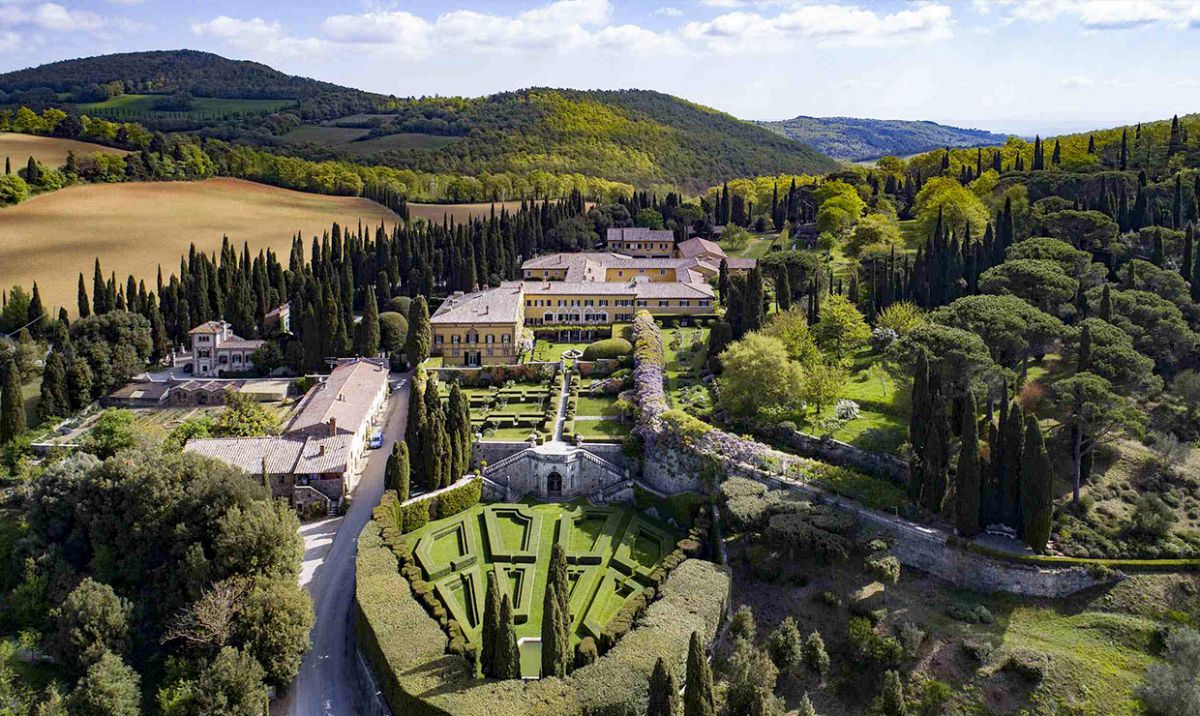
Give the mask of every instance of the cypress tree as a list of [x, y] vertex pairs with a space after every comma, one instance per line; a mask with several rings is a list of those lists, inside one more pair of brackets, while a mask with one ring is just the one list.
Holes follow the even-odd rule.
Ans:
[[1085, 372], [1090, 369], [1092, 349], [1092, 339], [1090, 326], [1085, 323], [1081, 329], [1080, 342], [1077, 361], [1076, 372]]
[[393, 446], [385, 465], [384, 486], [386, 490], [397, 490], [399, 485], [400, 478], [398, 449], [402, 442], [397, 441]]
[[479, 661], [484, 676], [495, 678], [502, 678], [499, 673], [497, 658], [497, 649], [500, 627], [500, 601], [496, 571], [495, 568], [488, 570], [484, 609], [481, 630], [481, 645]]
[[[427, 380], [423, 369], [418, 369], [412, 378], [405, 434], [405, 439], [410, 457], [413, 464], [410, 474], [417, 475], [422, 467], [422, 444], [428, 420], [425, 409], [424, 393], [426, 389]], [[426, 485], [426, 479], [422, 475], [421, 484]]]
[[1010, 405], [1004, 427], [1004, 433], [1001, 437], [1004, 443], [1003, 458], [1005, 463], [1004, 472], [1004, 482], [1002, 486], [1003, 511], [1005, 524], [1022, 534], [1022, 503], [1021, 498], [1023, 441], [1024, 429], [1024, 414], [1020, 403], [1014, 402]]
[[505, 593], [501, 599], [496, 644], [496, 652], [495, 657], [497, 669], [496, 677], [503, 679], [521, 679], [521, 668], [519, 650], [516, 634], [513, 608], [509, 594]]
[[541, 675], [562, 677], [567, 674], [571, 660], [568, 569], [564, 547], [557, 542], [553, 545], [547, 578], [547, 582], [543, 605], [543, 619], [541, 627]]
[[958, 462], [956, 488], [956, 523], [959, 534], [968, 537], [975, 536], [980, 530], [981, 500], [982, 494], [980, 457], [975, 398], [968, 390], [962, 400], [962, 410], [961, 447]]
[[1195, 256], [1191, 267], [1190, 286], [1191, 297], [1194, 302], [1200, 302], [1200, 251], [1195, 251]]
[[1191, 281], [1194, 259], [1194, 224], [1189, 223], [1186, 228], [1183, 249], [1182, 258], [1180, 266], [1180, 272], [1185, 281]]
[[1120, 170], [1125, 171], [1128, 167], [1128, 133], [1127, 128], [1122, 130], [1119, 164]]
[[419, 462], [425, 489], [432, 492], [443, 485], [444, 474], [442, 465], [444, 442], [444, 418], [436, 383], [429, 379], [424, 394], [424, 403], [425, 423], [420, 432], [420, 457]]
[[1094, 135], [1089, 135], [1087, 151], [1088, 155], [1095, 155], [1096, 149]]
[[68, 396], [66, 369], [66, 364], [63, 354], [57, 350], [48, 355], [43, 373], [40, 395], [38, 406], [39, 417], [43, 420], [52, 417], [64, 417], [70, 414], [70, 406]]
[[396, 478], [395, 489], [400, 500], [404, 501], [410, 498], [410, 486], [411, 482], [409, 453], [407, 444], [402, 441], [397, 441], [394, 446], [396, 452], [397, 458]]
[[427, 301], [423, 295], [418, 295], [410, 304], [408, 321], [409, 327], [405, 345], [406, 358], [410, 366], [417, 366], [429, 357], [431, 342], [431, 327]]
[[693, 632], [690, 640], [686, 671], [686, 679], [684, 693], [684, 716], [715, 716], [716, 712], [713, 690], [713, 678], [710, 665], [707, 660], [699, 632]]
[[1163, 267], [1165, 260], [1165, 250], [1161, 230], [1157, 229], [1154, 231], [1153, 246], [1152, 263], [1159, 268]]
[[909, 442], [917, 464], [913, 465], [912, 476], [908, 485], [910, 498], [914, 503], [919, 502], [922, 490], [921, 467], [925, 452], [930, 418], [929, 371], [928, 359], [924, 351], [918, 351], [917, 361], [915, 366], [911, 402], [911, 413], [909, 429]]
[[0, 445], [4, 445], [23, 434], [26, 429], [26, 417], [18, 372], [15, 362], [10, 358], [4, 363], [0, 381], [2, 388], [0, 395]]
[[[1106, 282], [1103, 286], [1099, 311], [1099, 317], [1106, 321], [1111, 322], [1113, 315], [1113, 309], [1110, 289], [1110, 285]], [[1198, 264], [1194, 276], [1200, 276], [1200, 264]]]
[[945, 500], [947, 489], [947, 479], [950, 445], [950, 431], [948, 411], [942, 393], [934, 393], [930, 415], [930, 427], [926, 440], [925, 454], [921, 462], [923, 480], [922, 491], [922, 500], [925, 508], [935, 514], [940, 512]]
[[97, 258], [94, 265], [94, 270], [92, 294], [92, 308], [97, 315], [101, 315], [108, 312], [111, 308], [107, 286], [101, 270], [99, 259]]
[[881, 716], [908, 716], [908, 708], [899, 674], [893, 670], [889, 670], [884, 673], [880, 693], [877, 698], [874, 710]]
[[1060, 141], [1056, 138], [1052, 154], [1052, 165], [1059, 166], [1061, 161], [1061, 152]]
[[85, 286], [84, 277], [81, 271], [79, 275], [77, 294], [77, 309], [80, 318], [85, 318], [89, 316], [91, 312], [88, 296]]
[[728, 305], [729, 300], [730, 282], [730, 277], [727, 260], [723, 257], [719, 265], [718, 284], [719, 300], [724, 305]]
[[40, 337], [45, 321], [45, 309], [42, 302], [38, 285], [36, 281], [32, 284], [32, 292], [25, 319], [28, 328], [31, 334], [36, 337]]
[[1023, 539], [1038, 554], [1044, 551], [1051, 533], [1053, 506], [1053, 479], [1050, 462], [1039, 423], [1035, 415], [1029, 414], [1026, 419], [1022, 459], [1022, 474], [1021, 495], [1023, 503]]
[[675, 716], [677, 708], [678, 694], [678, 689], [675, 677], [660, 655], [656, 662], [649, 681], [649, 695], [646, 716]]
[[365, 305], [362, 319], [357, 326], [355, 351], [358, 355], [366, 357], [374, 357], [379, 353], [380, 335], [379, 312], [373, 287], [367, 286]]
[[786, 267], [776, 274], [775, 289], [776, 304], [779, 311], [782, 312], [787, 311], [791, 305], [791, 292], [788, 272]]

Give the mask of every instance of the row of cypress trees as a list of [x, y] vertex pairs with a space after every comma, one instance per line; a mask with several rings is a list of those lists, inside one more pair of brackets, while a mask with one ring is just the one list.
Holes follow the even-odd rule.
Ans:
[[[946, 383], [921, 352], [915, 369], [909, 434], [913, 455], [909, 488], [911, 501], [932, 513], [941, 513], [951, 489], [952, 440], [956, 431], [961, 442], [953, 481], [955, 522], [959, 534], [973, 536], [992, 523], [1010, 526], [1034, 551], [1043, 552], [1050, 537], [1053, 513], [1053, 474], [1042, 430], [1035, 414], [1025, 414], [1019, 402], [1008, 402], [1006, 386], [997, 421], [992, 421], [990, 406], [986, 418], [988, 458], [981, 456], [979, 427], [980, 421], [974, 396], [969, 389], [957, 396], [947, 395]], [[958, 431], [952, 426], [957, 415]]]
[[412, 380], [405, 436], [407, 457], [412, 459], [408, 478], [397, 471], [396, 486], [411, 484], [411, 477], [417, 477], [425, 491], [431, 491], [453, 484], [469, 469], [472, 441], [469, 403], [458, 383], [451, 383], [448, 401], [444, 404], [440, 397], [436, 381], [419, 369]]

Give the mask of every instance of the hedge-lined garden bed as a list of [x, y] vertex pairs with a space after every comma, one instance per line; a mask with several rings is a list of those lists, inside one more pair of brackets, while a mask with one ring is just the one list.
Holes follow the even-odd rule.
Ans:
[[706, 641], [715, 637], [729, 597], [730, 577], [725, 569], [700, 559], [684, 559], [658, 589], [658, 598], [631, 622], [636, 626], [603, 657], [563, 679], [551, 678], [534, 681], [497, 681], [476, 679], [468, 659], [447, 652], [448, 641], [443, 630], [415, 598], [407, 580], [398, 571], [397, 555], [383, 542], [381, 523], [371, 522], [360, 537], [357, 561], [355, 623], [360, 645], [381, 684], [382, 691], [393, 712], [417, 715], [508, 716], [582, 714], [611, 714], [619, 716], [640, 716], [645, 711], [648, 678], [659, 656], [673, 663], [678, 674], [682, 672], [691, 633], [698, 630]]

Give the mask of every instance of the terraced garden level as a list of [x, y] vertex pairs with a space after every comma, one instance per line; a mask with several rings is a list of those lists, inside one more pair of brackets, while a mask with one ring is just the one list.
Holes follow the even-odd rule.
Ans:
[[626, 601], [650, 585], [650, 576], [672, 549], [680, 535], [669, 526], [626, 508], [577, 504], [521, 504], [497, 503], [475, 506], [455, 516], [433, 522], [409, 536], [416, 561], [451, 617], [460, 623], [469, 641], [476, 642], [480, 637], [488, 571], [496, 571], [499, 587], [512, 597], [525, 677], [536, 677], [540, 662], [533, 656], [540, 644], [536, 639], [540, 636], [543, 598], [552, 548], [556, 541], [564, 545], [568, 560], [573, 644], [588, 636], [598, 640], [609, 620], [618, 613]]

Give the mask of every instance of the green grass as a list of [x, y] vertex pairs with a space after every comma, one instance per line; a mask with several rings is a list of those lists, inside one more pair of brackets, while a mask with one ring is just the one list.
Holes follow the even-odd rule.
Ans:
[[[594, 574], [602, 579], [576, 581], [576, 590], [584, 585], [596, 591], [581, 602], [586, 605], [584, 614], [572, 614], [576, 628], [572, 640], [577, 641], [587, 633], [583, 623], [587, 617], [602, 624], [618, 612], [624, 601], [645, 586], [636, 575], [631, 578], [621, 575], [617, 590], [610, 587], [611, 594], [601, 592], [603, 580], [621, 537], [636, 518], [664, 530], [673, 537], [679, 537], [670, 527], [625, 508], [589, 508], [584, 502], [570, 503], [478, 504], [455, 516], [432, 522], [407, 536], [415, 552], [423, 539], [435, 539], [429, 553], [433, 565], [423, 566], [428, 577], [430, 567], [436, 568], [467, 552], [458, 542], [458, 534], [464, 534], [472, 541], [473, 553], [481, 556], [476, 563], [465, 569], [480, 569], [480, 584], [486, 584], [486, 575], [493, 566], [493, 546], [489, 544], [484, 517], [484, 511], [519, 509], [527, 514], [540, 516], [540, 530], [537, 535], [537, 555], [533, 565], [532, 585], [522, 585], [522, 589], [528, 589], [529, 618], [516, 626], [517, 638], [540, 637], [543, 595], [545, 591], [550, 554], [560, 527], [560, 517], [566, 514], [593, 515], [569, 525], [568, 555], [589, 552], [600, 540], [609, 510], [617, 511], [616, 530], [598, 565], [571, 565], [572, 574]], [[496, 514], [501, 539], [509, 551], [525, 541], [529, 523]], [[658, 545], [640, 537], [632, 553], [639, 566], [652, 570], [662, 558]], [[436, 581], [448, 586], [462, 583], [455, 572]], [[436, 538], [432, 536], [460, 523], [466, 523], [470, 528], [451, 531], [450, 535]], [[469, 639], [478, 639], [478, 630], [465, 625]], [[449, 589], [452, 600], [465, 596], [456, 587]], [[481, 606], [484, 594], [476, 595]], [[536, 666], [525, 673], [536, 673]]]
[[550, 341], [543, 339], [537, 339], [532, 352], [530, 360], [533, 362], [556, 362], [561, 360], [563, 352], [568, 349], [574, 349], [581, 352], [590, 344], [587, 342], [565, 343], [559, 343]]
[[[662, 330], [662, 335], [667, 382], [667, 389], [671, 403], [676, 406], [681, 400], [681, 391], [687, 387], [700, 384], [700, 379], [707, 356], [706, 350], [709, 328], [670, 328]], [[695, 338], [700, 338], [700, 348], [697, 352], [689, 350]], [[680, 339], [678, 347], [673, 347], [673, 340], [676, 336]]]
[[724, 242], [717, 242], [730, 258], [751, 258], [760, 259], [765, 257], [771, 250], [772, 245], [778, 240], [778, 233], [753, 234], [745, 246], [738, 249], [732, 249]]
[[[193, 109], [186, 114], [214, 114], [257, 113], [270, 112], [294, 105], [294, 100], [284, 99], [242, 99], [220, 98], [194, 98]], [[102, 116], [118, 111], [137, 112], [156, 114], [176, 114], [171, 112], [159, 112], [153, 108], [156, 101], [165, 98], [165, 95], [151, 95], [125, 94], [100, 102], [82, 103], [74, 106], [82, 113], [92, 113]]]
[[[861, 411], [859, 418], [848, 422], [831, 435], [836, 439], [871, 451], [895, 453], [907, 437], [907, 417], [897, 406], [900, 401], [899, 388], [889, 375], [881, 371], [871, 372], [871, 366], [879, 361], [880, 356], [871, 349], [865, 348], [854, 355], [851, 360], [849, 380], [845, 387], [842, 397], [857, 402]], [[828, 419], [834, 415], [835, 405], [824, 406], [820, 417]]]
[[577, 421], [575, 423], [575, 432], [585, 438], [614, 438], [628, 436], [632, 430], [629, 425], [610, 420], [588, 421]]
[[36, 427], [39, 423], [37, 407], [40, 401], [40, 395], [42, 379], [40, 374], [31, 381], [22, 386], [22, 396], [26, 417], [26, 423], [28, 428]]
[[1132, 696], [1154, 659], [1147, 654], [1153, 650], [1159, 625], [1154, 621], [1131, 615], [1094, 612], [1067, 613], [1051, 608], [1022, 606], [1014, 609], [1009, 617], [1001, 645], [1003, 651], [1026, 650], [1050, 656], [1047, 678], [1033, 695], [1034, 701], [1046, 704], [1069, 699], [1103, 714], [1140, 714], [1140, 707]]
[[619, 413], [614, 407], [618, 397], [614, 395], [585, 395], [581, 393], [577, 400], [577, 416], [615, 416]]

